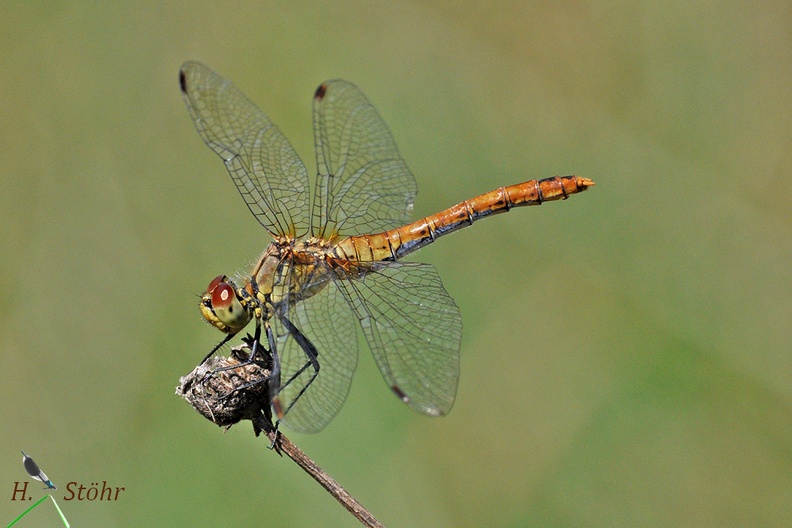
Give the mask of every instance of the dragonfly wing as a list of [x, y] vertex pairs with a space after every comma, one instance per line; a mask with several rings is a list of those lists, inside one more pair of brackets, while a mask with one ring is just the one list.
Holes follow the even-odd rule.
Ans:
[[340, 281], [346, 298], [356, 314], [375, 360], [384, 378], [395, 394], [414, 409], [425, 414], [434, 416], [447, 414], [453, 405], [459, 377], [459, 353], [461, 338], [461, 318], [458, 308], [443, 286], [435, 268], [427, 264], [407, 262], [380, 263], [360, 279]]
[[278, 320], [275, 325], [278, 336], [278, 353], [281, 359], [281, 385], [286, 384], [300, 369], [304, 369], [294, 380], [282, 389], [279, 395], [284, 410], [294, 402], [294, 406], [288, 411], [283, 421], [290, 428], [300, 432], [311, 433], [320, 431], [336, 416], [347, 397], [358, 359], [357, 330], [354, 316], [344, 299], [335, 281], [330, 280], [319, 292], [306, 299], [298, 301], [288, 313], [289, 320], [313, 345], [318, 353], [320, 371], [308, 389], [302, 393], [314, 373], [306, 354], [292, 334]]
[[207, 67], [197, 62], [187, 62], [181, 68], [180, 79], [183, 96], [190, 114], [203, 141], [223, 159], [236, 186], [251, 211], [261, 224], [274, 236], [283, 235], [292, 236], [304, 234], [308, 231], [308, 174], [304, 164], [287, 139], [259, 108], [231, 83]]
[[329, 238], [335, 233], [353, 235], [384, 231], [405, 224], [409, 219], [417, 189], [415, 179], [401, 156], [385, 123], [363, 93], [354, 85], [346, 81], [334, 80], [322, 84], [317, 91], [314, 100], [314, 131], [318, 176], [313, 210], [312, 235], [322, 238]]

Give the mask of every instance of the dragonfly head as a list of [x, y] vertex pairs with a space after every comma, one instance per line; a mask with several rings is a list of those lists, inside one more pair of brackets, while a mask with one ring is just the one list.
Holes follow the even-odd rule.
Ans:
[[204, 318], [211, 324], [223, 332], [229, 334], [236, 334], [246, 326], [252, 318], [252, 314], [244, 308], [246, 304], [239, 294], [233, 282], [226, 275], [219, 275], [211, 281], [206, 291], [202, 296], [199, 307]]

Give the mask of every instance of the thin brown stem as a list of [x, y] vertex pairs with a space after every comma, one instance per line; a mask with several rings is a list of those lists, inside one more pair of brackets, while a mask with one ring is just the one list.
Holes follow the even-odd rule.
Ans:
[[375, 528], [382, 528], [383, 526], [366, 508], [351, 495], [317, 464], [280, 432], [266, 429], [263, 422], [256, 425], [264, 431], [275, 449], [279, 452], [284, 453], [297, 464], [326, 490], [354, 516], [365, 526]]

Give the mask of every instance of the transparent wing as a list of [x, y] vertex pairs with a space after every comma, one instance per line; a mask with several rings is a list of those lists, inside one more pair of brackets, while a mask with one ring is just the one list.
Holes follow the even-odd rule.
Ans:
[[241, 92], [230, 82], [199, 62], [187, 62], [181, 67], [180, 82], [185, 102], [198, 132], [205, 143], [222, 158], [237, 188], [251, 211], [261, 224], [274, 236], [282, 235], [295, 236], [308, 233], [308, 174], [304, 164], [286, 138], [268, 118]]
[[385, 231], [405, 224], [409, 219], [417, 189], [415, 179], [401, 156], [385, 123], [361, 91], [353, 84], [338, 79], [319, 86], [314, 99], [314, 131], [318, 176], [316, 184], [311, 231], [314, 236], [328, 238], [335, 234], [354, 235]]
[[404, 262], [379, 263], [361, 279], [339, 281], [347, 299], [357, 316], [375, 360], [386, 382], [396, 395], [417, 411], [434, 416], [447, 414], [453, 405], [459, 377], [459, 351], [461, 339], [461, 318], [458, 308], [443, 286], [435, 268], [428, 264]]
[[274, 324], [278, 338], [278, 353], [281, 358], [281, 383], [284, 384], [303, 368], [301, 373], [279, 393], [284, 410], [299, 396], [298, 400], [286, 415], [283, 421], [290, 428], [300, 432], [313, 433], [322, 429], [336, 416], [347, 397], [358, 359], [357, 330], [354, 316], [335, 282], [324, 277], [327, 284], [318, 293], [296, 303], [287, 315], [290, 321], [316, 348], [320, 370], [316, 378], [302, 395], [299, 394], [306, 386], [314, 372], [303, 349], [279, 320]]

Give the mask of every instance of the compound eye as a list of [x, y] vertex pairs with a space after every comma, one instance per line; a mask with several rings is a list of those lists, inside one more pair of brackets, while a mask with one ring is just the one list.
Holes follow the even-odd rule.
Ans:
[[208, 293], [212, 293], [218, 285], [219, 285], [226, 282], [228, 278], [224, 275], [219, 275], [212, 280], [207, 288], [206, 292]]
[[234, 334], [246, 326], [252, 317], [252, 313], [245, 309], [242, 303], [242, 298], [238, 297], [234, 283], [226, 275], [219, 275], [210, 282], [206, 292], [202, 296], [199, 308], [205, 319], [211, 324], [225, 333]]
[[232, 304], [236, 299], [234, 289], [227, 282], [220, 282], [210, 289], [211, 293], [211, 299], [212, 305], [215, 310], [224, 310], [230, 308]]

